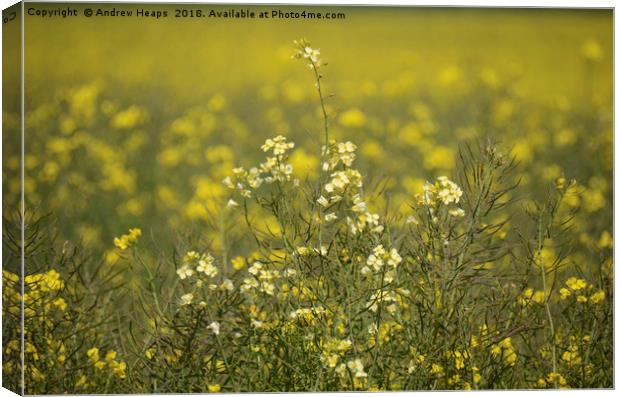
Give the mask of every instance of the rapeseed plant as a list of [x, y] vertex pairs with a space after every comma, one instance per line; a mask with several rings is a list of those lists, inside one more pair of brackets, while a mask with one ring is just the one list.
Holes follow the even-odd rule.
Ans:
[[[44, 219], [27, 218], [27, 242], [18, 241], [15, 223], [5, 218], [4, 245], [15, 260], [23, 244], [28, 254], [27, 274], [20, 275], [14, 259], [3, 273], [5, 380], [14, 389], [20, 384], [20, 339], [24, 340], [26, 391], [30, 394], [63, 393], [196, 392], [482, 389], [611, 387], [613, 238], [595, 219], [608, 204], [608, 179], [591, 177], [581, 184], [563, 175], [556, 163], [540, 168], [535, 155], [549, 145], [536, 132], [511, 147], [480, 139], [480, 133], [469, 128], [457, 132], [471, 139], [457, 151], [434, 141], [442, 117], [428, 103], [407, 103], [407, 120], [382, 124], [357, 105], [337, 116], [323, 78], [328, 69], [323, 53], [306, 40], [298, 40], [293, 57], [307, 65], [317, 94], [318, 111], [296, 121], [310, 126], [310, 139], [278, 129], [274, 136], [248, 139], [254, 147], [217, 145], [203, 145], [219, 131], [228, 131], [240, 142], [250, 135], [240, 119], [228, 114], [226, 98], [214, 96], [205, 108], [190, 109], [165, 127], [155, 161], [165, 170], [190, 171], [189, 190], [174, 179], [155, 187], [156, 204], [140, 193], [130, 154], [149, 143], [135, 137], [120, 150], [76, 129], [75, 122], [95, 123], [100, 86], [88, 86], [70, 93], [71, 121], [62, 122], [62, 136], [47, 142], [51, 154], [40, 184], [59, 179], [72, 156], [85, 152], [102, 163], [100, 178], [93, 182], [76, 171], [63, 176], [90, 198], [100, 189], [119, 195], [120, 212], [137, 224], [144, 207], [167, 208], [174, 212], [166, 226], [178, 230], [186, 222], [199, 221], [197, 231], [179, 232], [174, 250], [151, 246], [138, 227], [108, 242], [100, 261], [88, 255], [87, 247], [59, 244]], [[373, 161], [392, 149], [418, 154], [421, 166], [432, 172], [428, 178], [401, 167], [384, 181], [371, 178]], [[127, 131], [152, 122], [154, 114], [139, 106], [118, 107], [108, 102], [99, 104], [113, 129]], [[506, 129], [515, 119], [516, 100], [507, 93], [485, 125], [490, 129]], [[577, 144], [575, 133], [556, 120], [562, 127], [553, 139], [560, 148]], [[531, 186], [548, 190], [542, 202], [523, 195]], [[441, 76], [445, 85], [459, 80], [460, 72], [452, 67]], [[283, 126], [285, 114], [271, 110], [269, 121]], [[600, 55], [590, 43], [583, 55], [593, 62]], [[500, 85], [489, 71], [483, 78], [490, 90]], [[369, 136], [349, 135], [346, 129], [369, 128]], [[25, 330], [18, 329], [22, 299], [25, 319]], [[26, 290], [19, 294], [22, 276]], [[288, 131], [297, 128], [290, 118]], [[76, 204], [76, 214], [87, 207]], [[95, 246], [101, 235], [89, 239]], [[209, 164], [209, 171], [195, 171]], [[382, 136], [388, 129], [394, 137]]]

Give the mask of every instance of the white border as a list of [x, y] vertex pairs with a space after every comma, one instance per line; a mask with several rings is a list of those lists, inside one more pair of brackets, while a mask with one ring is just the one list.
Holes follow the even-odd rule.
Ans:
[[[369, 1], [359, 0], [316, 0], [304, 1], [298, 0], [276, 1], [247, 0], [241, 1], [222, 1], [218, 0], [199, 2], [195, 1], [161, 0], [146, 1], [130, 1], [124, 3], [191, 3], [214, 4], [305, 4], [338, 5], [423, 6], [450, 6], [473, 7], [548, 7], [571, 8], [615, 8], [616, 1], [577, 1], [573, 0], [555, 1], [544, 0], [534, 1], [524, 1], [506, 0], [501, 2], [485, 0], [456, 1], [452, 0], [415, 2], [408, 0]], [[508, 393], [515, 396], [520, 396], [532, 393], [561, 394], [567, 396], [585, 396], [592, 393], [597, 395], [606, 396], [615, 395], [615, 390], [565, 390], [561, 391], [479, 391], [470, 393], [492, 396]], [[614, 363], [617, 364], [616, 356], [618, 337], [619, 333], [616, 307], [619, 300], [615, 292], [614, 325]], [[615, 172], [619, 160], [615, 155], [620, 147], [618, 140], [614, 140], [614, 187], [618, 185], [620, 178]], [[411, 396], [414, 392], [387, 392], [385, 393], [374, 393], [371, 395], [384, 396]], [[619, 45], [617, 40], [618, 20], [614, 14], [614, 54], [618, 53]], [[618, 206], [620, 200], [614, 195], [614, 236], [616, 236], [616, 226], [618, 218], [618, 214], [615, 210]], [[616, 120], [620, 107], [615, 99], [617, 82], [614, 78], [614, 120]], [[417, 394], [439, 396], [451, 395], [455, 392], [415, 392]], [[0, 0], [2, 10], [18, 2], [13, 0]], [[0, 397], [16, 395], [7, 390], [0, 388]], [[618, 386], [618, 367], [614, 368], [614, 385]], [[238, 396], [250, 396], [267, 395], [259, 393], [245, 393]], [[320, 393], [324, 396], [335, 396], [343, 393]], [[618, 252], [614, 249], [614, 263], [618, 263]], [[618, 73], [618, 67], [614, 58], [614, 76]], [[86, 3], [102, 3], [103, 1], [74, 1]], [[617, 279], [617, 274], [614, 280], [614, 291], [616, 291]], [[168, 394], [165, 396], [186, 396], [183, 394]], [[614, 121], [614, 139], [616, 137], [616, 125]], [[65, 3], [68, 1], [49, 1], [52, 2]], [[1, 140], [0, 142], [0, 159], [1, 157]], [[28, 2], [43, 2], [38, 0]], [[0, 94], [0, 109], [2, 102]], [[227, 394], [235, 397], [237, 394]], [[2, 248], [0, 243], [0, 254]]]

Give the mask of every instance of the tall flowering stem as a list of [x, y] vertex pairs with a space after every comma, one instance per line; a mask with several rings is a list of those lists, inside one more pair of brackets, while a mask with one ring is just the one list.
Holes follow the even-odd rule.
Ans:
[[[323, 117], [324, 135], [324, 144], [321, 152], [321, 156], [319, 178], [319, 196], [323, 197], [324, 187], [324, 180], [326, 172], [324, 165], [328, 156], [329, 140], [329, 124], [325, 102], [325, 98], [323, 94], [321, 83], [322, 76], [319, 72], [319, 68], [326, 65], [320, 58], [320, 49], [316, 49], [312, 48], [310, 43], [305, 39], [295, 40], [296, 50], [292, 57], [295, 59], [307, 60], [309, 68], [313, 71], [315, 79], [315, 86], [317, 90], [321, 107]], [[318, 232], [319, 238], [319, 246], [322, 246], [322, 228], [320, 223]], [[323, 219], [323, 212], [321, 206], [318, 206], [319, 217]]]
[[313, 49], [308, 41], [304, 39], [297, 41], [293, 41], [297, 49], [292, 58], [307, 60], [308, 62], [308, 66], [314, 73], [317, 91], [319, 96], [324, 122], [324, 143], [326, 148], [329, 143], [329, 126], [327, 113], [325, 105], [325, 98], [322, 91], [321, 81], [322, 76], [319, 72], [319, 68], [326, 65], [319, 57], [320, 53], [320, 49]]

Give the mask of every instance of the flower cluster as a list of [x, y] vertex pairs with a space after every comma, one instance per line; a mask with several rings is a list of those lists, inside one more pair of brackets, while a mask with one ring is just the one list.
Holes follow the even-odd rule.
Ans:
[[379, 305], [383, 304], [387, 304], [385, 310], [392, 315], [398, 311], [399, 307], [404, 306], [403, 297], [406, 297], [410, 295], [410, 291], [408, 289], [400, 288], [392, 290], [381, 288], [372, 293], [368, 301], [368, 309], [376, 313], [379, 308]]
[[[267, 139], [261, 148], [264, 152], [271, 152], [272, 156], [266, 157], [266, 160], [257, 167], [253, 167], [248, 170], [242, 167], [233, 168], [233, 177], [228, 176], [221, 182], [230, 189], [234, 190], [238, 190], [242, 197], [249, 198], [252, 196], [252, 190], [258, 189], [263, 183], [270, 184], [276, 181], [284, 182], [292, 180], [293, 166], [287, 162], [288, 156], [288, 151], [294, 147], [294, 142], [286, 142], [286, 137], [280, 135], [274, 138]], [[237, 204], [234, 200], [228, 201], [228, 207], [235, 207]], [[298, 184], [297, 179], [293, 183]]]
[[325, 341], [321, 341], [321, 362], [326, 366], [330, 368], [335, 368], [338, 363], [343, 355], [353, 347], [351, 340], [347, 339], [342, 340], [336, 338]]
[[338, 164], [341, 163], [347, 167], [351, 166], [356, 157], [355, 153], [357, 146], [350, 141], [344, 142], [338, 142], [334, 140], [331, 140], [328, 146], [323, 145], [321, 153], [324, 159], [322, 166], [323, 171], [331, 171], [335, 170]]
[[297, 48], [291, 58], [297, 59], [301, 59], [309, 61], [308, 66], [309, 68], [314, 69], [318, 68], [323, 65], [319, 57], [320, 53], [320, 49], [313, 49], [308, 41], [304, 39], [300, 40], [295, 40], [294, 44]]
[[87, 351], [87, 356], [95, 368], [99, 370], [103, 370], [107, 366], [118, 378], [123, 379], [126, 377], [126, 372], [127, 364], [123, 361], [117, 361], [116, 358], [117, 354], [115, 351], [111, 350], [107, 352], [103, 360], [100, 359], [99, 350], [96, 346]]
[[140, 228], [133, 228], [129, 229], [129, 233], [121, 236], [121, 237], [114, 238], [114, 245], [121, 250], [125, 250], [135, 244], [142, 233]]
[[356, 208], [362, 209], [358, 215], [354, 218], [347, 217], [347, 223], [352, 234], [355, 235], [363, 231], [368, 230], [373, 233], [380, 233], [384, 230], [384, 226], [380, 222], [380, 218], [378, 214], [370, 212], [366, 210], [366, 204], [362, 201], [363, 207], [358, 204], [354, 204], [353, 211], [357, 213]]
[[519, 303], [523, 306], [528, 306], [532, 302], [540, 304], [544, 303], [546, 297], [544, 291], [535, 291], [531, 288], [527, 288], [521, 295], [518, 299]]
[[389, 321], [383, 322], [378, 326], [375, 322], [368, 326], [367, 332], [369, 337], [367, 343], [369, 348], [375, 347], [377, 345], [381, 345], [388, 342], [393, 339], [396, 333], [403, 331], [404, 327], [394, 321]]
[[423, 187], [423, 194], [420, 201], [422, 205], [428, 206], [431, 213], [435, 218], [435, 211], [441, 206], [448, 208], [448, 214], [455, 217], [461, 217], [465, 214], [463, 210], [457, 206], [463, 193], [456, 183], [452, 182], [446, 176], [439, 176], [435, 183], [426, 182]]
[[241, 291], [245, 293], [253, 293], [255, 290], [265, 294], [273, 296], [276, 291], [276, 281], [284, 277], [292, 276], [297, 272], [293, 269], [287, 269], [283, 272], [276, 269], [268, 269], [266, 264], [256, 260], [248, 269], [250, 276], [243, 279], [243, 283], [240, 288]]
[[380, 244], [373, 249], [373, 253], [368, 256], [365, 266], [361, 269], [361, 273], [364, 275], [371, 273], [378, 273], [382, 272], [385, 265], [388, 266], [385, 277], [389, 283], [393, 278], [392, 271], [402, 262], [402, 258], [394, 247], [388, 251]]
[[326, 309], [321, 306], [316, 306], [318, 307], [296, 309], [295, 311], [291, 312], [289, 316], [292, 321], [300, 325], [307, 326], [313, 326], [317, 320], [320, 320], [324, 318], [326, 314]]
[[356, 360], [351, 360], [346, 363], [346, 365], [343, 363], [339, 365], [336, 369], [336, 373], [341, 377], [348, 377], [350, 373], [346, 371], [349, 370], [351, 375], [355, 378], [365, 378], [368, 376], [364, 369], [363, 362], [359, 359], [354, 359]]
[[513, 346], [511, 337], [507, 337], [502, 340], [498, 343], [493, 345], [491, 349], [491, 353], [496, 357], [501, 358], [507, 365], [514, 366], [516, 362], [517, 358], [517, 354]]
[[215, 277], [218, 273], [218, 268], [214, 265], [215, 259], [208, 253], [199, 254], [197, 251], [188, 251], [183, 259], [183, 265], [176, 271], [178, 276], [181, 280], [191, 277], [196, 273], [203, 273], [206, 277], [211, 278]]
[[352, 193], [356, 193], [362, 186], [362, 177], [358, 170], [348, 169], [344, 171], [338, 171], [331, 174], [331, 179], [325, 186], [325, 191], [331, 195], [330, 202], [338, 202], [345, 192]]
[[537, 384], [540, 387], [546, 387], [550, 385], [553, 386], [557, 384], [560, 388], [564, 388], [567, 386], [567, 382], [564, 376], [556, 372], [550, 372], [546, 378], [542, 378], [538, 379]]
[[272, 151], [274, 156], [279, 157], [284, 155], [290, 149], [294, 148], [295, 144], [292, 142], [286, 142], [286, 138], [280, 135], [272, 139], [267, 139], [261, 147], [263, 152], [267, 152]]
[[565, 283], [566, 287], [562, 287], [559, 291], [561, 300], [565, 300], [573, 296], [574, 296], [577, 302], [582, 303], [587, 303], [588, 301], [593, 304], [599, 304], [604, 301], [606, 296], [605, 291], [599, 290], [591, 292], [594, 288], [593, 286], [589, 284], [583, 279], [575, 277], [569, 277]]
[[321, 256], [326, 257], [328, 253], [328, 248], [324, 245], [319, 248], [300, 246], [295, 249], [295, 255], [299, 257]]
[[[355, 151], [358, 147], [351, 142], [338, 142], [332, 140], [329, 146], [322, 149], [324, 160], [322, 168], [326, 172], [331, 172], [329, 181], [324, 185], [324, 190], [327, 197], [321, 195], [317, 201], [325, 210], [346, 198], [350, 204], [351, 216], [346, 217], [347, 225], [351, 233], [355, 235], [363, 231], [368, 230], [373, 233], [381, 233], [384, 229], [377, 214], [369, 212], [367, 203], [363, 199], [361, 193], [363, 185], [362, 175], [358, 170], [350, 168], [356, 158]], [[325, 214], [325, 221], [329, 222], [338, 218], [335, 212]], [[344, 169], [335, 171], [336, 167], [341, 163]]]
[[56, 270], [52, 269], [44, 273], [40, 273], [29, 275], [27, 275], [24, 279], [25, 286], [29, 288], [30, 291], [36, 291], [47, 292], [56, 291], [60, 290], [64, 288], [64, 282], [61, 278], [60, 274]]

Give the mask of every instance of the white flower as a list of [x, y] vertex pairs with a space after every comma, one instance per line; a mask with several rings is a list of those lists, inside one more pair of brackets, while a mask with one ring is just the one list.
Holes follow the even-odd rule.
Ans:
[[240, 288], [241, 292], [247, 292], [258, 287], [259, 283], [256, 279], [252, 278], [246, 278], [243, 280], [243, 284]]
[[342, 143], [338, 143], [338, 152], [341, 153], [350, 153], [355, 152], [355, 151], [357, 147], [356, 145], [349, 141]]
[[389, 266], [395, 267], [399, 265], [402, 261], [402, 257], [399, 254], [395, 248], [391, 248], [390, 254], [389, 258], [387, 262]]
[[335, 371], [339, 376], [344, 378], [344, 377], [348, 376], [346, 374], [346, 370], [347, 366], [343, 363], [338, 366]]
[[178, 269], [177, 270], [178, 277], [181, 279], [186, 279], [184, 278], [191, 277], [194, 273], [194, 272], [189, 266], [185, 265], [184, 265]]
[[257, 261], [258, 262], [254, 262], [254, 263], [248, 270], [248, 272], [254, 275], [257, 275], [262, 268], [262, 263]]
[[234, 286], [233, 282], [229, 279], [225, 279], [222, 283], [220, 287], [221, 288], [228, 291], [232, 291], [234, 290]]
[[261, 285], [261, 291], [269, 295], [274, 295], [275, 289], [275, 285], [269, 282], [263, 282]]
[[230, 209], [231, 208], [233, 208], [239, 206], [239, 205], [235, 200], [231, 199], [229, 199], [227, 203], [226, 207]]
[[370, 267], [372, 267], [375, 271], [379, 271], [380, 269], [383, 265], [384, 264], [382, 259], [371, 253], [367, 259], [367, 260], [366, 264]]
[[272, 150], [275, 156], [280, 156], [284, 154], [288, 149], [291, 149], [296, 145], [292, 142], [286, 142], [286, 137], [280, 135], [272, 139], [267, 139], [264, 145], [261, 146], [261, 149], [265, 152]]
[[329, 201], [323, 196], [320, 196], [318, 200], [317, 198], [317, 201], [321, 206], [326, 207], [329, 205]]
[[465, 211], [464, 210], [460, 208], [455, 208], [457, 209], [453, 209], [449, 210], [449, 214], [452, 216], [458, 217], [462, 217], [465, 215]]
[[310, 250], [306, 247], [304, 246], [300, 246], [296, 248], [296, 254], [300, 256], [306, 256], [310, 254]]
[[214, 321], [207, 326], [207, 328], [211, 329], [211, 330], [215, 335], [219, 335], [220, 331], [220, 325], [218, 322]]
[[367, 211], [367, 204], [359, 199], [359, 196], [358, 199], [354, 201], [355, 203], [351, 208], [353, 212], [355, 212], [362, 213]]
[[408, 216], [406, 220], [407, 225], [408, 224], [412, 224], [417, 225], [419, 224], [419, 222], [415, 216]]
[[316, 253], [317, 253], [323, 256], [327, 256], [328, 252], [327, 246], [323, 245], [318, 249], [314, 249]]
[[186, 305], [190, 305], [192, 302], [194, 298], [194, 296], [192, 293], [188, 293], [181, 296], [181, 305], [185, 306]]
[[354, 377], [359, 378], [367, 377], [367, 373], [364, 370], [363, 364], [362, 363], [360, 359], [355, 359], [357, 360], [352, 360], [348, 362], [347, 361], [347, 366], [353, 373]]
[[186, 264], [193, 264], [198, 260], [200, 259], [200, 255], [198, 252], [194, 251], [190, 251], [186, 253], [183, 259], [183, 263]]
[[335, 220], [338, 218], [336, 214], [332, 212], [333, 213], [326, 214], [325, 217], [325, 221], [328, 222]]
[[463, 193], [461, 189], [453, 182], [444, 176], [439, 176], [434, 185], [427, 182], [424, 186], [423, 203], [426, 205], [431, 206], [435, 204], [439, 201], [445, 205], [449, 205], [451, 203], [458, 203]]
[[227, 188], [234, 189], [235, 187], [232, 182], [230, 177], [228, 176], [222, 180], [222, 182]]
[[204, 254], [199, 262], [196, 270], [203, 273], [209, 277], [214, 277], [218, 272], [218, 268], [213, 265], [214, 259], [209, 253], [205, 256]]

